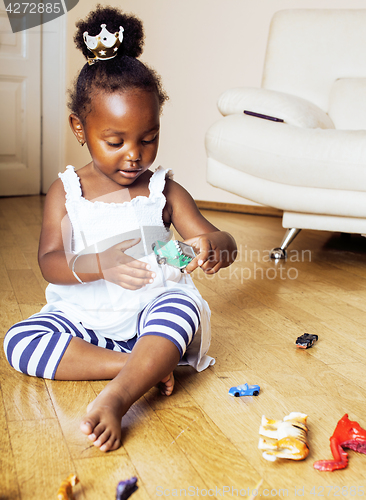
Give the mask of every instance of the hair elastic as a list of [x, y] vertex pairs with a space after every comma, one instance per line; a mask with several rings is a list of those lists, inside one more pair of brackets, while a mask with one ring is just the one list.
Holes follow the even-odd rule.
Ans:
[[94, 57], [87, 58], [89, 65], [93, 64], [99, 60], [108, 60], [114, 58], [117, 54], [118, 49], [123, 41], [123, 33], [124, 29], [121, 25], [119, 28], [119, 32], [111, 33], [106, 29], [106, 24], [101, 24], [102, 29], [99, 35], [93, 36], [89, 36], [87, 31], [83, 33], [84, 41], [87, 47], [94, 55]]

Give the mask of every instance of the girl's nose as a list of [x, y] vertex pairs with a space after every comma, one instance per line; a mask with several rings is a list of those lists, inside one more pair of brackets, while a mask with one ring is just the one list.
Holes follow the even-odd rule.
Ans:
[[138, 147], [136, 146], [131, 146], [128, 151], [126, 155], [127, 162], [128, 161], [129, 161], [133, 162], [138, 161], [141, 159], [140, 156], [140, 152]]

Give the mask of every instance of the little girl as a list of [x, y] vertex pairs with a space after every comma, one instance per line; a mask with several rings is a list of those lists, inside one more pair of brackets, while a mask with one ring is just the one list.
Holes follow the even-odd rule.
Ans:
[[[235, 261], [236, 243], [229, 234], [218, 230], [201, 215], [190, 195], [171, 179], [170, 173], [160, 167], [153, 173], [149, 170], [156, 157], [159, 138], [159, 116], [166, 97], [157, 74], [136, 58], [142, 53], [143, 31], [140, 20], [113, 8], [98, 6], [85, 20], [77, 23], [76, 43], [88, 60], [78, 76], [70, 100], [70, 127], [81, 145], [87, 144], [93, 161], [77, 171], [69, 165], [50, 188], [46, 198], [39, 250], [39, 263], [44, 277], [49, 283], [46, 292], [47, 305], [37, 314], [13, 326], [6, 335], [4, 345], [6, 356], [12, 367], [28, 375], [59, 380], [90, 380], [113, 379], [89, 406], [80, 428], [101, 451], [116, 450], [121, 444], [121, 419], [132, 404], [159, 382], [162, 394], [171, 395], [174, 384], [173, 371], [177, 364], [189, 364], [200, 372], [215, 361], [206, 354], [210, 343], [209, 308], [196, 289], [189, 274], [199, 266], [205, 273], [212, 274]], [[171, 224], [196, 254], [184, 273], [166, 264], [158, 265], [151, 245], [157, 240], [168, 242]]]

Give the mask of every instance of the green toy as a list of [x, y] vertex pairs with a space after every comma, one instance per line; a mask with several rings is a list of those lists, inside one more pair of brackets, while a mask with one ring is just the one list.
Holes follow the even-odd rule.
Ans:
[[156, 256], [158, 264], [167, 264], [182, 270], [188, 265], [195, 256], [195, 253], [192, 247], [180, 241], [176, 240], [171, 240], [168, 242], [159, 241], [159, 240], [153, 243], [152, 247]]

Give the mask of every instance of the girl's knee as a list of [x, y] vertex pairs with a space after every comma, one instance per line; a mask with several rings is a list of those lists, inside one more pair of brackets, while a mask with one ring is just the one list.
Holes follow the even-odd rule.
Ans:
[[172, 292], [163, 295], [159, 297], [149, 306], [144, 310], [140, 318], [139, 329], [139, 336], [152, 335], [165, 337], [175, 344], [183, 358], [187, 348], [191, 343], [200, 325], [200, 312], [198, 307], [192, 298], [182, 293]]
[[26, 320], [18, 323], [9, 329], [4, 338], [4, 349], [6, 358], [11, 367], [17, 371], [24, 374], [37, 377], [53, 379], [60, 357], [57, 353], [63, 351], [64, 347], [68, 342], [70, 337], [69, 333], [47, 331], [38, 321], [38, 324]]

